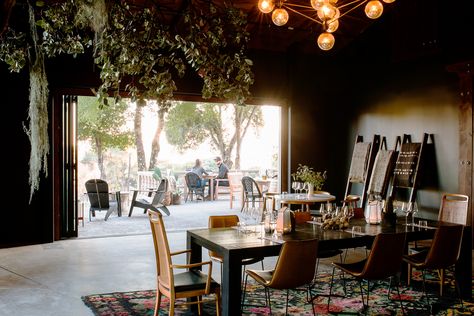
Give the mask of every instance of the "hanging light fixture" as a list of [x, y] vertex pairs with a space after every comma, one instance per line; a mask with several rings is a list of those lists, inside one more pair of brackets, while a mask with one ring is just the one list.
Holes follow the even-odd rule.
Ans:
[[296, 2], [296, 0], [258, 0], [258, 9], [263, 13], [272, 13], [272, 20], [275, 25], [282, 26], [286, 24], [290, 19], [289, 12], [295, 13], [321, 25], [322, 31], [317, 39], [318, 46], [323, 50], [330, 50], [334, 46], [335, 38], [332, 33], [336, 32], [339, 26], [339, 20], [350, 12], [365, 4], [365, 13], [368, 18], [373, 19], [379, 18], [382, 14], [384, 8], [382, 2], [387, 3], [392, 3], [396, 0], [307, 0], [309, 5], [304, 5]]

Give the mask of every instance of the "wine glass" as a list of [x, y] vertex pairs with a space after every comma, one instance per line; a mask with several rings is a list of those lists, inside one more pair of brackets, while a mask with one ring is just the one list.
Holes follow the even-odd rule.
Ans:
[[291, 184], [293, 185], [291, 186], [295, 193], [297, 192], [297, 188], [299, 184], [299, 182], [295, 181]]
[[407, 206], [406, 203], [403, 202], [401, 208], [402, 212], [406, 213], [405, 214], [406, 220], [406, 225], [409, 226], [410, 224], [408, 222], [408, 217], [410, 214], [412, 210], [411, 209], [411, 205], [409, 202]]
[[415, 226], [415, 214], [418, 213], [419, 210], [416, 202], [412, 202], [412, 226]]
[[309, 186], [308, 182], [304, 182], [306, 183], [303, 183], [303, 190], [307, 192], [306, 193], [307, 195], [309, 190]]

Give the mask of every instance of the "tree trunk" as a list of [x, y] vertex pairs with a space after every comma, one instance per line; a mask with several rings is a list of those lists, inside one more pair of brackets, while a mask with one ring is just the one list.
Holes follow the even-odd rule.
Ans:
[[102, 144], [100, 138], [96, 137], [95, 138], [95, 143], [96, 147], [97, 155], [98, 166], [100, 174], [100, 179], [105, 180], [107, 179], [106, 176], [104, 164], [104, 159], [103, 154], [104, 156]]
[[162, 132], [164, 128], [165, 121], [164, 120], [165, 111], [161, 106], [158, 111], [158, 122], [154, 137], [153, 136], [151, 151], [149, 166], [149, 170], [153, 170], [155, 168], [157, 160], [160, 150], [160, 137]]
[[235, 107], [235, 127], [236, 143], [235, 164], [235, 169], [240, 169], [240, 158], [241, 140], [242, 140], [240, 136], [241, 134], [241, 121], [242, 111], [237, 107]]
[[135, 142], [137, 154], [137, 161], [138, 171], [145, 171], [147, 170], [146, 165], [146, 161], [143, 143], [142, 134], [142, 105], [141, 105], [137, 102], [135, 114], [134, 123]]

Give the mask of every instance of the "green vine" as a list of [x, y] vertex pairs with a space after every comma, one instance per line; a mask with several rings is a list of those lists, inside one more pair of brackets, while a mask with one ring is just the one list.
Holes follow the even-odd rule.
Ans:
[[[88, 52], [93, 54], [95, 64], [99, 67], [101, 83], [95, 92], [103, 105], [107, 105], [108, 97], [112, 96], [118, 101], [122, 92], [127, 92], [133, 101], [156, 98], [165, 111], [178, 88], [175, 80], [183, 76], [189, 68], [197, 73], [203, 80], [202, 94], [203, 98], [217, 97], [242, 105], [250, 95], [250, 87], [253, 83], [252, 62], [245, 54], [249, 35], [246, 29], [246, 15], [226, 2], [216, 5], [211, 2], [198, 0], [191, 1], [183, 16], [183, 22], [171, 31], [159, 7], [143, 8], [131, 7], [124, 1], [90, 0], [66, 0], [46, 4], [42, 1], [36, 1], [36, 6], [31, 6], [28, 1], [16, 1], [19, 8], [30, 7], [36, 25], [28, 33], [23, 25], [11, 25], [0, 40], [0, 61], [6, 62], [11, 72], [19, 72], [28, 64], [30, 68], [30, 126], [27, 131], [32, 145], [32, 155], [42, 156], [44, 169], [49, 146], [34, 148], [35, 144], [47, 144], [47, 102], [48, 98], [47, 81], [43, 59], [65, 54], [76, 55]], [[38, 188], [38, 172], [30, 170], [30, 181], [32, 192]], [[34, 52], [34, 58], [27, 57]], [[36, 104], [36, 108], [32, 108], [31, 104]]]

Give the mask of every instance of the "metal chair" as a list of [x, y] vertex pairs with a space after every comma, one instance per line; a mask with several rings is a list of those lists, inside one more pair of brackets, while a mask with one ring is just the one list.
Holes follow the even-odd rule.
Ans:
[[[203, 300], [201, 296], [215, 294], [216, 314], [220, 315], [220, 285], [211, 278], [212, 270], [212, 261], [189, 264], [173, 264], [171, 257], [180, 254], [190, 254], [191, 250], [180, 251], [171, 253], [168, 242], [167, 236], [161, 214], [159, 212], [149, 211], [149, 217], [153, 238], [155, 252], [157, 275], [157, 291], [154, 312], [154, 316], [158, 315], [161, 302], [161, 295], [168, 297], [170, 301], [169, 316], [174, 315], [174, 308], [176, 304], [176, 299], [185, 298], [191, 298], [195, 297], [197, 301], [189, 301], [180, 304], [198, 304], [199, 311], [201, 311], [203, 302], [210, 301], [212, 299]], [[196, 269], [205, 265], [209, 266], [207, 275]], [[175, 273], [173, 269], [189, 269], [185, 272]]]
[[185, 202], [187, 202], [189, 196], [191, 199], [192, 202], [193, 200], [194, 195], [199, 196], [201, 196], [204, 201], [204, 196], [205, 186], [204, 186], [202, 181], [203, 181], [199, 175], [193, 172], [189, 172], [185, 174], [185, 180], [187, 187], [187, 193], [185, 198]]
[[115, 192], [115, 200], [111, 201], [110, 198], [110, 194], [108, 184], [106, 181], [99, 179], [91, 179], [85, 182], [85, 186], [90, 203], [89, 214], [89, 221], [91, 221], [91, 217], [95, 215], [95, 211], [107, 211], [106, 215], [104, 220], [106, 221], [114, 210], [115, 209], [120, 214], [120, 192]]
[[[168, 190], [168, 180], [164, 177], [160, 182], [158, 189], [154, 190], [132, 190], [134, 191], [132, 199], [128, 216], [131, 217], [134, 207], [143, 208], [145, 214], [147, 210], [151, 210], [157, 212], [161, 212], [169, 216], [170, 214], [169, 210], [163, 203], [166, 197], [166, 194]], [[143, 192], [148, 193], [148, 198], [144, 198], [137, 200], [137, 196], [139, 192]]]
[[[277, 261], [274, 270], [257, 270], [247, 269], [246, 272], [242, 302], [245, 302], [246, 288], [248, 275], [265, 288], [266, 305], [270, 308], [271, 315], [271, 305], [269, 288], [278, 289], [287, 291], [286, 302], [286, 314], [288, 314], [288, 306], [289, 290], [308, 285], [307, 290], [309, 291], [309, 285], [313, 279], [318, 245], [318, 239], [309, 239], [311, 240], [290, 241], [286, 241], [282, 247]], [[315, 315], [313, 300], [311, 300], [313, 315]]]
[[263, 204], [263, 208], [262, 212], [266, 211], [265, 210], [265, 205], [263, 203], [263, 194], [255, 180], [251, 177], [249, 176], [245, 176], [241, 179], [244, 195], [244, 200], [242, 204], [241, 212], [243, 212], [245, 208], [247, 211], [249, 207], [249, 203], [251, 203], [253, 208], [255, 207], [255, 203], [258, 202], [260, 207], [260, 203], [262, 203]]
[[[403, 254], [406, 243], [404, 233], [398, 233], [394, 234], [378, 234], [373, 242], [372, 249], [368, 257], [361, 261], [353, 263], [333, 263], [333, 269], [331, 281], [330, 290], [328, 301], [328, 312], [330, 312], [330, 303], [334, 278], [335, 269], [337, 268], [359, 280], [360, 289], [364, 310], [368, 308], [369, 304], [370, 288], [370, 281], [382, 280], [390, 278], [390, 286], [392, 282], [392, 278], [400, 273]], [[362, 284], [362, 280], [367, 280], [367, 297], [365, 301]], [[395, 283], [400, 304], [403, 314], [404, 310], [400, 297], [398, 282]], [[390, 290], [387, 294], [390, 295]]]

